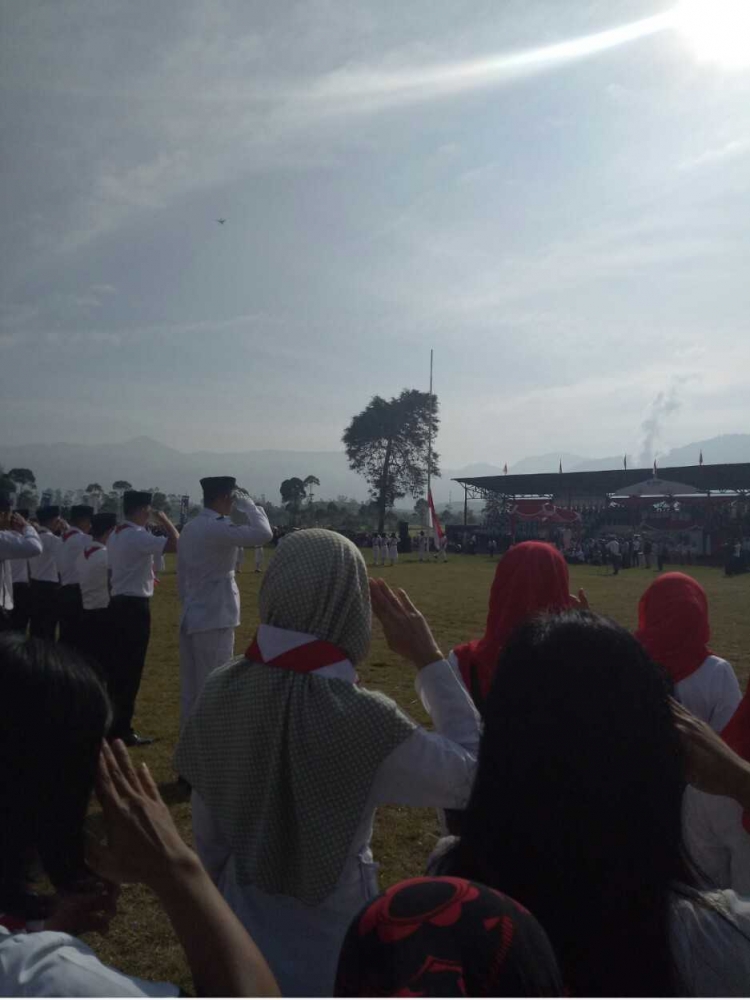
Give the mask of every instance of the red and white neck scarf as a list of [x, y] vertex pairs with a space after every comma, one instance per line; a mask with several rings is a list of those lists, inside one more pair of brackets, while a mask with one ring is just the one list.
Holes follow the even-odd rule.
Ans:
[[320, 639], [312, 635], [261, 624], [245, 654], [246, 659], [251, 662], [277, 667], [300, 674], [315, 673], [320, 676], [345, 680], [356, 683], [358, 679], [356, 672], [345, 652], [334, 644]]

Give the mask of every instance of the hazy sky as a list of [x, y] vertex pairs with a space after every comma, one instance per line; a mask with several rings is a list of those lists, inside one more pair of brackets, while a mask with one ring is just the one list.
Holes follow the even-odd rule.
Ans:
[[750, 72], [698, 58], [685, 36], [657, 21], [580, 45], [559, 45], [665, 14], [671, 0], [174, 0], [0, 0], [2, 321], [0, 328], [1, 438], [5, 443], [120, 440], [145, 433], [181, 449], [338, 448], [344, 425], [373, 396], [426, 385], [431, 346], [442, 419], [438, 447], [446, 465], [512, 461], [528, 454], [560, 450], [592, 455], [638, 453], [650, 405], [660, 391], [666, 419], [657, 448], [750, 427]]

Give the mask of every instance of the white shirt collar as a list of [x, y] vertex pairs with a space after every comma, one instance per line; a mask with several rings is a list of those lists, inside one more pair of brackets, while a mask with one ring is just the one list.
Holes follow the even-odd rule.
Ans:
[[[314, 635], [276, 627], [264, 624], [258, 627], [257, 642], [265, 660], [270, 660], [301, 646], [317, 641], [319, 637]], [[355, 669], [349, 658], [319, 669], [313, 672], [316, 676], [341, 679], [353, 683], [357, 683], [358, 677]]]

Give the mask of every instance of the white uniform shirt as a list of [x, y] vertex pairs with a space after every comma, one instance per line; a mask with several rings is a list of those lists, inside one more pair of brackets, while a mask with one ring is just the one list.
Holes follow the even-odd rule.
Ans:
[[429, 548], [429, 541], [426, 535], [419, 535], [418, 547], [420, 552], [427, 552]]
[[181, 627], [189, 634], [217, 629], [233, 628], [240, 624], [240, 601], [235, 575], [239, 547], [254, 547], [265, 544], [273, 537], [266, 513], [247, 498], [236, 498], [235, 508], [247, 517], [247, 524], [238, 524], [212, 510], [204, 508], [199, 515], [186, 524], [181, 534], [177, 562], [178, 591], [182, 605]]
[[179, 988], [169, 983], [151, 982], [128, 976], [103, 964], [89, 947], [80, 940], [63, 932], [45, 931], [26, 934], [11, 934], [6, 928], [0, 927], [0, 996], [67, 997], [160, 997], [179, 996]]
[[620, 546], [619, 542], [615, 538], [607, 544], [607, 548], [608, 552], [612, 555], [620, 555]]
[[72, 526], [62, 536], [58, 556], [58, 567], [60, 575], [61, 585], [70, 585], [79, 583], [76, 567], [76, 563], [79, 555], [92, 541], [91, 536]]
[[675, 685], [676, 697], [688, 710], [711, 726], [717, 733], [721, 733], [733, 715], [742, 697], [739, 685], [733, 669], [727, 661], [711, 654], [700, 667], [689, 676]]
[[750, 897], [750, 833], [743, 826], [743, 808], [734, 800], [727, 797], [710, 795], [688, 785], [683, 800], [683, 826], [685, 842], [690, 857], [715, 886], [722, 889], [731, 889], [742, 895]]
[[23, 558], [8, 560], [11, 568], [11, 576], [13, 584], [29, 582], [29, 568], [28, 559]]
[[0, 608], [9, 611], [13, 609], [13, 582], [22, 582], [20, 578], [16, 580], [17, 564], [24, 569], [26, 574], [24, 582], [28, 579], [28, 565], [25, 559], [39, 554], [42, 548], [41, 541], [35, 529], [30, 525], [26, 525], [22, 533], [12, 530], [0, 531]]
[[152, 597], [154, 589], [154, 575], [153, 556], [161, 554], [168, 542], [168, 538], [153, 535], [144, 528], [129, 521], [125, 520], [112, 532], [107, 544], [109, 563], [112, 573], [112, 596]]
[[84, 610], [96, 610], [108, 607], [110, 599], [109, 586], [109, 563], [107, 547], [98, 542], [92, 541], [77, 557], [75, 569], [80, 586]]
[[48, 529], [40, 526], [38, 534], [42, 544], [42, 553], [28, 561], [31, 580], [59, 583], [59, 574], [57, 562], [58, 554], [62, 542], [60, 538], [56, 536]]
[[393, 555], [398, 552], [398, 539], [393, 537], [388, 540], [388, 546], [389, 552]]

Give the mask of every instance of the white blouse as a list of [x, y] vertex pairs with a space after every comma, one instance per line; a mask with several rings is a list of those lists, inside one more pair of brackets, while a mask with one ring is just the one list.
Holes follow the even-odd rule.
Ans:
[[464, 687], [456, 679], [447, 662], [442, 659], [418, 671], [415, 687], [435, 726], [434, 733], [420, 727], [382, 762], [373, 783], [338, 884], [330, 896], [315, 908], [288, 896], [266, 894], [252, 886], [237, 884], [231, 850], [198, 794], [192, 793], [194, 841], [200, 857], [225, 898], [264, 954], [278, 981], [283, 996], [332, 996], [340, 947], [351, 920], [362, 907], [379, 893], [377, 870], [370, 847], [376, 807], [387, 804], [420, 807], [464, 808], [468, 799], [475, 771], [480, 733], [480, 718]]
[[706, 875], [714, 886], [721, 889], [731, 889], [750, 898], [750, 833], [742, 826], [743, 808], [734, 800], [727, 797], [710, 795], [688, 786], [683, 801], [683, 827], [685, 843], [691, 857], [701, 872]]
[[699, 718], [706, 722], [718, 733], [724, 729], [734, 713], [742, 697], [739, 685], [732, 666], [725, 660], [710, 654], [701, 666], [688, 677], [675, 685], [675, 692], [678, 699], [686, 708]]

